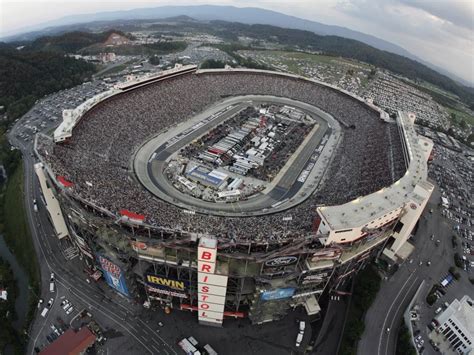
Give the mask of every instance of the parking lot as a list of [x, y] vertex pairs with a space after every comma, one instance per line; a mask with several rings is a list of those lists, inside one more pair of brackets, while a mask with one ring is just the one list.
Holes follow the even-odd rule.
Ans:
[[37, 101], [34, 107], [22, 117], [22, 129], [17, 131], [17, 138], [25, 141], [32, 141], [35, 134], [41, 131], [48, 130], [48, 127], [57, 126], [62, 120], [62, 111], [65, 109], [71, 109], [76, 107], [84, 101], [105, 90], [110, 84], [97, 80], [98, 81], [88, 82], [70, 89], [60, 91], [45, 97]]
[[[440, 257], [430, 258], [430, 266], [433, 262], [437, 268], [442, 264], [444, 269], [440, 275], [435, 278], [427, 279], [410, 312], [413, 329], [413, 339], [419, 353], [428, 354], [442, 353], [447, 354], [454, 353], [449, 349], [436, 331], [435, 316], [443, 312], [454, 299], [460, 299], [465, 295], [472, 295], [474, 275], [474, 268], [470, 265], [474, 260], [474, 250], [472, 240], [472, 214], [473, 210], [471, 200], [472, 172], [471, 151], [467, 150], [461, 153], [443, 146], [435, 138], [434, 158], [429, 167], [429, 176], [439, 186], [435, 196], [438, 205], [433, 207], [426, 213], [428, 224], [430, 219], [438, 220], [441, 227], [435, 230], [433, 234], [420, 236], [426, 238], [424, 243], [433, 243], [436, 248], [436, 253]], [[449, 204], [443, 204], [442, 196], [449, 200]], [[456, 266], [455, 255], [459, 255], [459, 262]], [[426, 300], [431, 297], [433, 304], [429, 305]], [[423, 262], [428, 266], [427, 262]]]

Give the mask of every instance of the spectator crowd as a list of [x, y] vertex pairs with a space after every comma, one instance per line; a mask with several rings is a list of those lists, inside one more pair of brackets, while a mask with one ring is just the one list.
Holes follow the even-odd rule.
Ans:
[[[362, 103], [336, 90], [304, 80], [275, 74], [243, 71], [188, 74], [158, 82], [115, 96], [101, 103], [87, 113], [75, 128], [70, 143], [56, 145], [43, 139], [38, 150], [56, 175], [61, 175], [74, 184], [72, 193], [118, 215], [121, 209], [126, 209], [146, 216], [146, 223], [153, 226], [230, 237], [241, 240], [281, 239], [290, 236], [304, 235], [312, 232], [313, 221], [317, 217], [316, 206], [342, 204], [390, 185], [405, 173], [402, 144], [397, 124], [381, 121], [378, 113]], [[330, 114], [336, 119], [344, 122], [342, 142], [334, 153], [322, 184], [305, 202], [290, 210], [266, 216], [234, 218], [185, 213], [180, 209], [157, 198], [142, 187], [135, 177], [131, 167], [134, 153], [143, 142], [159, 132], [186, 120], [226, 97], [249, 94], [271, 95], [290, 98], [316, 106]], [[284, 218], [291, 215], [292, 219]]]

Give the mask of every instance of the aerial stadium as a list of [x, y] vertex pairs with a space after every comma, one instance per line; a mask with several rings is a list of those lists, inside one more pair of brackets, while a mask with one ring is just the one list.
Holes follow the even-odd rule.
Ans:
[[63, 113], [63, 121], [51, 136], [37, 135], [34, 149], [40, 161], [35, 167], [57, 237], [70, 239], [82, 253], [83, 259], [94, 278], [103, 277], [111, 287], [124, 296], [139, 300], [147, 307], [154, 304], [195, 313], [201, 325], [222, 326], [227, 318], [247, 318], [254, 324], [280, 319], [296, 307], [303, 307], [310, 316], [321, 311], [318, 301], [323, 294], [337, 293], [340, 286], [376, 256], [395, 263], [406, 258], [413, 249], [408, 240], [433, 190], [433, 185], [427, 181], [427, 165], [433, 145], [429, 139], [417, 135], [414, 129], [415, 116], [404, 111], [391, 118], [371, 102], [319, 81], [279, 72], [231, 68], [207, 70], [177, 65], [174, 69], [140, 77], [129, 76], [125, 81]]

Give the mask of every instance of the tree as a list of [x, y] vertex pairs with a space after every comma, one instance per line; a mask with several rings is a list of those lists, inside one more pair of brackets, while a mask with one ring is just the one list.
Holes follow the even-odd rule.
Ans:
[[452, 245], [453, 249], [457, 247], [457, 238], [454, 234], [452, 237]]
[[149, 57], [149, 63], [153, 65], [159, 65], [160, 63], [160, 57], [156, 55]]
[[398, 334], [396, 350], [396, 355], [416, 355], [417, 353], [411, 342], [411, 337], [407, 327], [403, 324], [402, 324], [399, 330]]
[[435, 294], [434, 293], [430, 293], [430, 295], [429, 293], [426, 299], [426, 301], [430, 306], [432, 305], [436, 302], [437, 298]]
[[200, 66], [201, 69], [211, 69], [224, 68], [226, 64], [225, 62], [219, 60], [211, 59], [207, 59], [201, 63]]
[[30, 109], [37, 99], [47, 94], [80, 84], [91, 76], [96, 70], [95, 66], [82, 60], [77, 60], [59, 53], [31, 50], [24, 49], [20, 51], [9, 45], [0, 43], [0, 76], [2, 84], [0, 88], [0, 106], [5, 106], [9, 123], [24, 114]]

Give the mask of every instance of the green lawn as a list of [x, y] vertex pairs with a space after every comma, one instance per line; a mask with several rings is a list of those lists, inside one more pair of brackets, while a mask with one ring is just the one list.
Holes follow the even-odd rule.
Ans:
[[[7, 244], [14, 254], [19, 263], [27, 274], [29, 279], [30, 293], [28, 299], [29, 307], [24, 329], [29, 329], [29, 326], [34, 317], [39, 291], [39, 267], [27, 220], [26, 212], [23, 199], [24, 193], [23, 165], [19, 164], [12, 175], [9, 178], [6, 186], [2, 192], [0, 210], [2, 232]], [[16, 343], [15, 353], [19, 353], [17, 347], [21, 348], [27, 341], [27, 337], [22, 334]]]
[[432, 91], [450, 98], [451, 99], [458, 101], [459, 101], [459, 98], [454, 94], [446, 91], [430, 83], [426, 82], [421, 82], [423, 83], [417, 84], [425, 88]]
[[128, 61], [128, 62], [114, 66], [108, 69], [101, 73], [100, 73], [99, 77], [102, 77], [117, 73], [118, 73], [127, 68], [127, 66], [133, 63], [135, 61]]
[[453, 108], [448, 107], [446, 108], [449, 113], [450, 114], [454, 113], [456, 116], [456, 122], [454, 123], [458, 123], [460, 120], [464, 120], [468, 123], [472, 125], [474, 125], [474, 116], [467, 113], [463, 111], [458, 110]]
[[23, 177], [23, 166], [21, 163], [11, 177], [9, 178], [4, 197], [3, 206], [3, 231], [6, 242], [16, 256], [18, 261], [28, 274], [33, 285], [38, 284], [39, 278], [37, 260], [35, 251], [27, 222], [26, 211], [24, 207], [23, 192], [24, 194]]
[[324, 55], [314, 54], [302, 52], [280, 51], [261, 51], [262, 54], [268, 53], [270, 55], [274, 55], [283, 59], [291, 61], [300, 60], [311, 62], [315, 64], [331, 64], [348, 65], [352, 66], [356, 65], [365, 68], [371, 68], [368, 64], [356, 62], [350, 60], [337, 57]]
[[[301, 66], [314, 66], [321, 65], [327, 67], [339, 68], [342, 77], [347, 70], [351, 69], [356, 73], [362, 70], [367, 72], [371, 67], [367, 64], [338, 57], [301, 52], [278, 50], [253, 50], [251, 51], [258, 59], [258, 60], [272, 66], [277, 66], [277, 63], [285, 66], [285, 71], [299, 75], [306, 75], [305, 71]], [[362, 84], [363, 86], [367, 85], [367, 80], [365, 76], [362, 76]]]

